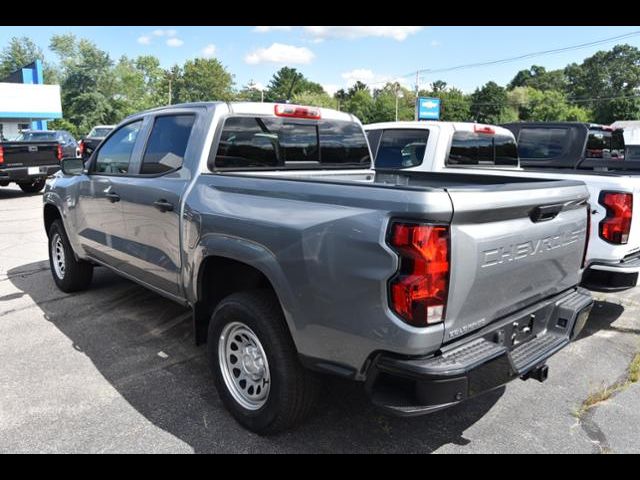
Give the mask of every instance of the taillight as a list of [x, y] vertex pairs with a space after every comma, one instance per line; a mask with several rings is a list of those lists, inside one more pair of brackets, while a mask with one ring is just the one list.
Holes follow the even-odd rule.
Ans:
[[318, 108], [305, 107], [301, 106], [285, 104], [275, 104], [274, 111], [276, 116], [285, 117], [299, 118], [312, 119], [320, 119], [321, 117], [320, 109]]
[[84, 143], [82, 140], [78, 142], [79, 152], [80, 157], [82, 157], [84, 153], [85, 147]]
[[57, 157], [58, 161], [61, 161], [63, 157], [63, 150], [61, 145], [59, 143], [57, 146]]
[[4, 162], [4, 147], [0, 145], [0, 164], [3, 164]]
[[444, 320], [448, 290], [449, 274], [449, 228], [445, 226], [398, 222], [391, 223], [388, 239], [389, 244], [399, 256], [399, 270], [389, 283], [389, 299], [391, 309], [406, 322], [417, 327], [424, 327]]
[[627, 244], [629, 236], [632, 218], [633, 196], [631, 193], [614, 192], [602, 192], [600, 196], [599, 203], [606, 208], [607, 212], [606, 217], [599, 223], [599, 233], [601, 238], [608, 242], [615, 244]]

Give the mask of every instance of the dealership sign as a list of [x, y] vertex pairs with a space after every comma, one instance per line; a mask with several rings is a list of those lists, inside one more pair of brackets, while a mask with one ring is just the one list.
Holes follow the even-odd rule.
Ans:
[[417, 120], [439, 120], [440, 116], [441, 105], [441, 101], [439, 98], [421, 97], [417, 99]]

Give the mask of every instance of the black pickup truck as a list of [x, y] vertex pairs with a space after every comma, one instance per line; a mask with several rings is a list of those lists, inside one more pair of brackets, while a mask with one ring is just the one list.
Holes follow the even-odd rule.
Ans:
[[25, 193], [36, 193], [43, 189], [45, 185], [46, 178], [60, 169], [60, 161], [63, 156], [62, 145], [56, 141], [2, 141], [0, 145], [0, 186], [6, 186], [13, 182], [18, 184]]

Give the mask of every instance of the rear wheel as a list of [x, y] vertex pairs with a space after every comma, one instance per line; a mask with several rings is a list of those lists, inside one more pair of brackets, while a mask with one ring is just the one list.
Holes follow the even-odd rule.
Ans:
[[222, 300], [214, 312], [209, 326], [208, 339], [208, 357], [213, 371], [218, 392], [225, 406], [240, 424], [258, 434], [273, 434], [287, 429], [301, 421], [311, 410], [318, 388], [318, 380], [314, 374], [304, 369], [299, 361], [295, 347], [288, 331], [278, 300], [271, 291], [252, 291], [233, 294]]
[[81, 290], [88, 288], [91, 282], [93, 273], [93, 265], [87, 262], [81, 260], [77, 260], [70, 244], [63, 226], [61, 220], [55, 220], [52, 224], [49, 230], [49, 253], [50, 265], [53, 277], [56, 284], [61, 290], [68, 293]]
[[35, 193], [39, 192], [45, 187], [46, 179], [42, 177], [34, 179], [30, 182], [22, 182], [18, 183], [19, 187], [21, 188], [23, 192], [28, 193]]

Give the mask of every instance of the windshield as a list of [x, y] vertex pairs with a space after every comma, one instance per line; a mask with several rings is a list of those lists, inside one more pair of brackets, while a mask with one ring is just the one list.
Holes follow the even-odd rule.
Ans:
[[107, 136], [113, 129], [114, 128], [108, 127], [94, 127], [88, 135], [88, 137], [93, 138], [103, 138]]
[[16, 137], [16, 141], [27, 142], [53, 142], [57, 141], [55, 132], [23, 132]]
[[361, 126], [353, 122], [330, 120], [320, 120], [316, 121], [262, 117], [230, 117], [225, 121], [217, 152], [212, 151], [209, 161], [209, 168], [230, 168], [234, 169], [253, 168], [322, 168], [328, 166], [357, 166], [369, 169], [371, 161], [367, 142]]

